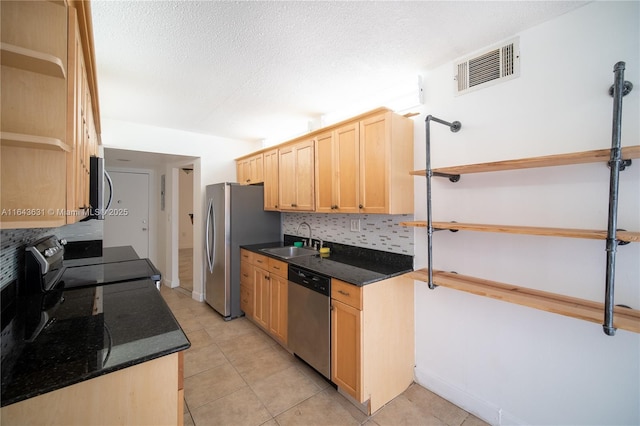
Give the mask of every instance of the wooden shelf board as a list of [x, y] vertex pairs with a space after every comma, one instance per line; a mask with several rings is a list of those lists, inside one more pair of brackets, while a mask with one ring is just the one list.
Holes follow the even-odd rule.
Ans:
[[0, 61], [3, 66], [8, 66], [47, 75], [58, 78], [65, 79], [66, 75], [64, 64], [61, 58], [48, 54], [28, 49], [2, 42], [0, 45], [0, 53], [1, 51]]
[[[450, 288], [500, 300], [595, 323], [604, 324], [604, 307], [602, 303], [516, 286], [442, 271], [433, 271], [433, 280], [436, 285]], [[614, 327], [637, 333], [640, 333], [640, 310], [615, 306], [614, 311]], [[422, 269], [409, 273], [409, 277], [421, 281], [428, 282], [428, 269]]]
[[[457, 230], [516, 234], [546, 236], [606, 240], [608, 231], [565, 228], [535, 227], [525, 226], [500, 225], [480, 224], [449, 222], [437, 222], [433, 221], [433, 228], [441, 230]], [[622, 231], [618, 231], [616, 237], [618, 241], [627, 242], [640, 242], [640, 232]], [[406, 221], [399, 224], [403, 226], [418, 227], [427, 227], [426, 221]]]
[[59, 139], [47, 137], [7, 132], [0, 132], [1, 145], [6, 146], [11, 146], [42, 149], [69, 152], [71, 151], [71, 147]]
[[[472, 164], [432, 169], [433, 173], [441, 173], [457, 175], [475, 173], [525, 169], [529, 168], [546, 167], [579, 164], [602, 162], [608, 162], [610, 158], [610, 149], [601, 149], [581, 152], [517, 159], [493, 162]], [[629, 159], [640, 158], [640, 145], [622, 147], [622, 159]], [[426, 176], [426, 169], [410, 172], [411, 175], [422, 176]]]

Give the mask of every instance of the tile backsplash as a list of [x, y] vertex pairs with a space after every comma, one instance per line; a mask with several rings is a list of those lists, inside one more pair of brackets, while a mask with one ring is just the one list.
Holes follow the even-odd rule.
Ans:
[[55, 235], [59, 238], [63, 238], [69, 241], [90, 240], [101, 240], [103, 237], [103, 221], [91, 220], [90, 221], [82, 222], [57, 228], [10, 229], [0, 231], [0, 288], [2, 288], [14, 280], [17, 279], [22, 269], [22, 264], [24, 260], [24, 250], [26, 246], [47, 235]]
[[[298, 231], [299, 223], [306, 222], [311, 226], [313, 238], [349, 245], [413, 256], [414, 252], [414, 235], [413, 228], [400, 226], [400, 222], [413, 220], [413, 215], [346, 214], [282, 213], [282, 233], [304, 237], [308, 237], [308, 229], [305, 225]], [[355, 225], [359, 226], [359, 231], [351, 231], [352, 221], [356, 221]]]

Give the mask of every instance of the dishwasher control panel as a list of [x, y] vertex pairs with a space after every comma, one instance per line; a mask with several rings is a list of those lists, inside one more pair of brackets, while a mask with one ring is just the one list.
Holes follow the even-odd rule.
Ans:
[[288, 280], [312, 290], [325, 295], [330, 296], [330, 285], [331, 281], [330, 277], [319, 274], [293, 265], [289, 265], [288, 270]]

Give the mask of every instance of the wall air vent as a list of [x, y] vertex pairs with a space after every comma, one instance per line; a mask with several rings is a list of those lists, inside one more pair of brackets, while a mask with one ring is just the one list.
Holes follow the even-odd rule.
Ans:
[[518, 77], [520, 72], [519, 61], [520, 56], [519, 51], [519, 39], [516, 38], [480, 54], [469, 57], [455, 63], [454, 67], [455, 79], [455, 83], [454, 90], [456, 95], [463, 94], [476, 89], [485, 87], [514, 78]]

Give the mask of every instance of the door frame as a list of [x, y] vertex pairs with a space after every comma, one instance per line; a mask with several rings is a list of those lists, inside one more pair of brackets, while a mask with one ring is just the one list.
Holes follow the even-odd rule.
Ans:
[[156, 263], [158, 254], [156, 249], [157, 245], [156, 234], [157, 236], [157, 211], [153, 207], [157, 202], [154, 187], [155, 172], [151, 169], [125, 168], [121, 167], [104, 167], [109, 173], [114, 172], [125, 173], [146, 174], [148, 177], [148, 199], [147, 199], [149, 215], [148, 220], [148, 257], [152, 263]]
[[193, 168], [193, 211], [194, 215], [193, 230], [193, 289], [191, 295], [192, 299], [200, 302], [204, 301], [203, 275], [203, 266], [204, 222], [202, 202], [203, 198], [203, 191], [201, 179], [201, 158], [196, 158], [169, 164], [166, 169], [166, 207], [169, 223], [167, 232], [166, 263], [168, 267], [166, 285], [172, 288], [179, 287], [179, 221], [178, 217], [179, 207], [179, 174], [182, 168], [190, 164]]

